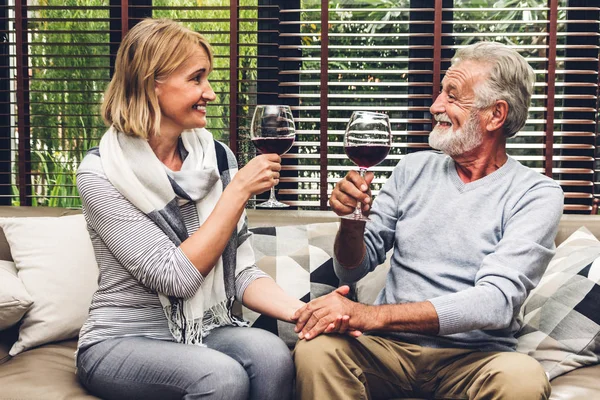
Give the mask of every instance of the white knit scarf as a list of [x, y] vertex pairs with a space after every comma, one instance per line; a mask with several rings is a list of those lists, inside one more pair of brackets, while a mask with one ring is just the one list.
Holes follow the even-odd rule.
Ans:
[[[180, 171], [175, 172], [168, 170], [156, 156], [146, 140], [126, 135], [111, 128], [102, 137], [99, 148], [103, 170], [109, 180], [118, 191], [135, 206], [151, 218], [177, 246], [186, 239], [188, 235], [178, 204], [178, 198], [195, 202], [200, 226], [204, 223], [214, 208], [223, 191], [223, 187], [218, 170], [214, 140], [211, 134], [205, 129], [186, 130], [181, 135], [181, 140], [187, 154]], [[229, 300], [226, 295], [223, 274], [223, 260], [221, 256], [206, 278], [198, 291], [191, 299], [185, 300], [158, 294], [168, 322], [170, 331], [177, 342], [202, 345], [202, 339], [212, 328], [224, 325], [241, 325], [240, 321], [230, 315], [229, 308]]]

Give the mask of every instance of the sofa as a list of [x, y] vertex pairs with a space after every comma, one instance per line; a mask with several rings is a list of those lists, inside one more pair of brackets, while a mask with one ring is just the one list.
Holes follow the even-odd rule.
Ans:
[[[73, 337], [28, 349], [13, 357], [7, 353], [17, 339], [19, 324], [0, 332], [0, 399], [10, 400], [69, 399], [95, 399], [78, 384], [75, 373], [74, 356], [77, 339]], [[600, 399], [600, 364], [575, 369], [552, 380], [552, 400], [583, 400]], [[279, 211], [248, 210], [250, 227], [282, 227], [294, 225], [318, 226], [327, 223], [331, 231], [331, 225], [339, 220], [332, 212], [306, 211]], [[556, 240], [558, 245], [580, 227], [585, 225], [595, 236], [600, 237], [600, 216], [563, 215]], [[0, 218], [13, 217], [54, 217], [76, 215], [81, 211], [56, 208], [10, 207], [0, 207]], [[370, 279], [357, 293], [359, 301], [371, 301], [383, 282], [385, 273], [374, 274], [377, 270], [363, 279]], [[3, 231], [0, 229], [0, 260], [12, 260], [11, 249]], [[329, 233], [325, 239], [332, 243], [333, 235]], [[259, 234], [267, 232], [257, 228]]]

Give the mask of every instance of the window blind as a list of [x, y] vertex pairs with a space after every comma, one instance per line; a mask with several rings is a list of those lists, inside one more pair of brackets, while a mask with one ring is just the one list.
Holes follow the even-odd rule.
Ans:
[[[428, 149], [427, 136], [431, 128], [431, 116], [428, 111], [438, 92], [440, 82], [456, 49], [481, 40], [493, 40], [509, 45], [525, 56], [536, 72], [536, 84], [527, 124], [516, 137], [508, 141], [508, 153], [524, 164], [557, 180], [565, 191], [565, 211], [570, 212], [590, 212], [594, 193], [595, 138], [597, 134], [599, 7], [591, 1], [528, 1], [528, 7], [493, 7], [497, 2], [490, 1], [486, 8], [481, 1], [432, 1], [401, 2], [405, 7], [390, 7], [386, 1], [379, 7], [373, 7], [373, 3], [339, 2], [333, 8], [331, 3], [304, 2], [301, 10], [281, 8], [281, 14], [300, 12], [300, 19], [285, 23], [297, 25], [300, 42], [296, 47], [302, 53], [295, 60], [301, 63], [299, 70], [281, 70], [280, 74], [297, 76], [294, 81], [280, 84], [298, 86], [298, 93], [285, 96], [299, 99], [297, 122], [300, 128], [296, 145], [298, 153], [286, 156], [297, 160], [297, 165], [287, 167], [298, 171], [299, 177], [286, 179], [298, 183], [298, 188], [280, 191], [298, 194], [297, 206], [324, 208], [323, 199], [329, 196], [336, 181], [354, 166], [345, 156], [342, 145], [345, 124], [353, 110], [369, 110], [385, 112], [390, 116], [394, 138], [392, 151], [387, 159], [372, 170], [376, 172], [375, 189], [386, 180], [396, 163], [407, 153]], [[327, 152], [319, 151], [319, 146], [327, 146]]]
[[242, 166], [256, 154], [249, 140], [249, 127], [256, 104], [288, 104], [292, 108], [297, 126], [296, 144], [285, 157], [278, 197], [297, 208], [327, 209], [327, 199], [335, 183], [354, 167], [344, 154], [342, 140], [346, 122], [354, 110], [382, 111], [390, 115], [394, 139], [389, 157], [375, 168], [375, 194], [400, 159], [409, 153], [428, 149], [427, 136], [431, 128], [430, 108], [452, 56], [458, 48], [480, 40], [495, 40], [511, 46], [525, 56], [536, 72], [536, 85], [527, 125], [508, 144], [508, 153], [524, 164], [559, 181], [566, 193], [565, 212], [588, 213], [599, 188], [596, 143], [598, 131], [598, 79], [600, 36], [600, 7], [595, 0], [524, 0], [518, 3], [474, 0], [403, 0], [380, 2], [337, 0], [258, 0], [254, 1], [194, 0], [50, 0], [46, 1], [10, 0], [0, 8], [0, 204], [79, 206], [74, 177], [75, 169], [88, 148], [96, 145], [105, 128], [98, 111], [103, 92], [111, 77], [115, 54], [123, 35], [143, 17], [170, 17], [205, 35], [214, 47], [215, 65], [211, 80], [218, 99], [209, 108], [209, 130], [235, 151]]

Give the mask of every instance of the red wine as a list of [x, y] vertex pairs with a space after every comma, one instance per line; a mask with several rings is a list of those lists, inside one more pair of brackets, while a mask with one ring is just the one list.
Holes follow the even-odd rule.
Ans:
[[363, 170], [376, 165], [383, 161], [387, 156], [391, 147], [387, 145], [356, 145], [354, 146], [346, 146], [345, 151], [348, 157]]
[[292, 146], [294, 141], [294, 137], [259, 137], [257, 138], [252, 138], [252, 141], [255, 147], [263, 154], [275, 153], [279, 155], [285, 154]]

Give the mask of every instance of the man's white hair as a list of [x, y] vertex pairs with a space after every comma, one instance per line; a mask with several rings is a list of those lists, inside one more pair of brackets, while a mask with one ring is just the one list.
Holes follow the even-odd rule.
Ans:
[[492, 105], [496, 100], [505, 100], [509, 107], [507, 117], [503, 127], [505, 137], [512, 137], [524, 126], [527, 119], [530, 102], [533, 91], [535, 79], [534, 71], [525, 59], [516, 51], [500, 43], [492, 42], [480, 42], [457, 50], [452, 60], [453, 66], [465, 61], [470, 61], [490, 65], [489, 76], [474, 89], [476, 95], [475, 104], [477, 108], [483, 109]]

